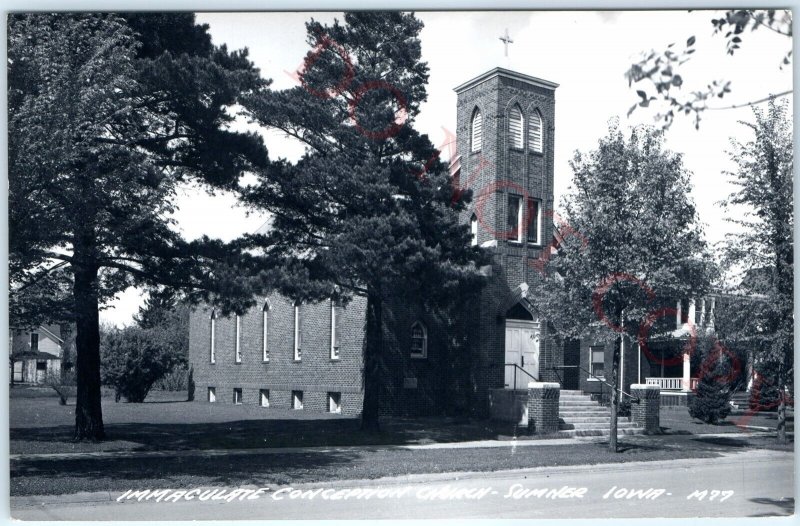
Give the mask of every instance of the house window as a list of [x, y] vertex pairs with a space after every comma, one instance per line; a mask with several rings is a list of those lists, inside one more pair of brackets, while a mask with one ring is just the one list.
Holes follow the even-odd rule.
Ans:
[[427, 358], [427, 331], [425, 327], [421, 322], [417, 321], [412, 325], [411, 332], [411, 348], [410, 353], [412, 358]]
[[216, 316], [215, 312], [212, 312], [210, 320], [210, 363], [215, 363], [215, 334]]
[[541, 210], [540, 201], [530, 198], [528, 200], [528, 207], [527, 211], [528, 217], [527, 238], [527, 242], [538, 245], [541, 244], [540, 237], [540, 218]]
[[476, 108], [472, 116], [471, 129], [471, 152], [476, 152], [481, 150], [482, 146], [482, 118], [480, 110]]
[[242, 403], [242, 389], [240, 388], [234, 388], [233, 391], [233, 403], [237, 405], [241, 405]]
[[269, 390], [267, 389], [261, 389], [259, 392], [259, 403], [261, 407], [269, 407]]
[[508, 207], [507, 228], [506, 232], [508, 241], [522, 242], [523, 218], [522, 200], [521, 196], [513, 195], [508, 195]]
[[212, 403], [216, 402], [216, 398], [215, 387], [208, 387], [208, 402]]
[[473, 214], [470, 220], [471, 244], [472, 246], [476, 246], [478, 243], [478, 221], [477, 216]]
[[341, 393], [335, 392], [328, 392], [328, 412], [333, 413], [341, 413]]
[[269, 305], [265, 303], [262, 312], [262, 362], [269, 362], [268, 334], [269, 330]]
[[596, 377], [604, 378], [605, 350], [604, 346], [590, 346], [590, 373]]
[[37, 361], [36, 366], [37, 371], [46, 371], [47, 369], [47, 361]]
[[294, 310], [294, 360], [297, 361], [301, 360], [302, 339], [303, 333], [301, 323], [302, 322], [300, 305], [295, 303]]
[[331, 310], [330, 314], [331, 318], [331, 326], [330, 357], [333, 361], [339, 359], [339, 355], [341, 338], [341, 324], [340, 322], [341, 308], [336, 305], [335, 301], [331, 300]]
[[523, 134], [524, 122], [522, 112], [518, 105], [515, 105], [511, 110], [509, 114], [509, 143], [512, 148], [523, 149], [524, 145], [523, 138]]
[[303, 391], [292, 391], [292, 409], [299, 410], [303, 409]]
[[531, 117], [529, 128], [529, 133], [528, 137], [530, 150], [537, 153], [542, 153], [543, 149], [543, 123], [541, 115], [539, 111], [535, 110]]
[[39, 336], [38, 333], [31, 333], [30, 336], [30, 349], [35, 352], [38, 351]]
[[238, 314], [235, 317], [235, 363], [241, 363], [241, 318]]

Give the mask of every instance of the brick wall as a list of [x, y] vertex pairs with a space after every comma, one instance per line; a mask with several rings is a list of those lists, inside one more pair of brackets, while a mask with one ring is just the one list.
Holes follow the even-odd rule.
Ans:
[[559, 427], [559, 409], [560, 389], [558, 383], [550, 382], [533, 382], [529, 384], [528, 393], [528, 424], [529, 432], [537, 434], [548, 434], [557, 432]]
[[233, 388], [242, 388], [243, 404], [259, 404], [260, 390], [268, 388], [270, 407], [291, 408], [291, 390], [303, 391], [304, 411], [327, 411], [327, 392], [341, 393], [342, 414], [360, 414], [363, 399], [362, 376], [365, 302], [357, 297], [342, 311], [339, 321], [342, 325], [339, 359], [330, 359], [330, 301], [301, 306], [303, 341], [300, 361], [294, 360], [294, 307], [291, 301], [278, 295], [268, 297], [268, 340], [269, 362], [263, 361], [263, 311], [261, 306], [251, 309], [240, 317], [240, 364], [235, 361], [236, 316], [217, 317], [215, 323], [215, 364], [210, 363], [211, 310], [206, 307], [195, 308], [190, 317], [190, 356], [196, 387], [196, 401], [207, 401], [209, 387], [215, 387], [217, 403], [233, 403]]

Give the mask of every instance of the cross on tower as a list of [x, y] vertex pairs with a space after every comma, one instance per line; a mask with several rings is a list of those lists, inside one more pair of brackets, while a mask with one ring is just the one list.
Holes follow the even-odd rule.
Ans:
[[508, 55], [508, 45], [514, 42], [509, 35], [507, 27], [505, 30], [505, 34], [499, 38], [504, 44], [504, 49], [506, 58]]

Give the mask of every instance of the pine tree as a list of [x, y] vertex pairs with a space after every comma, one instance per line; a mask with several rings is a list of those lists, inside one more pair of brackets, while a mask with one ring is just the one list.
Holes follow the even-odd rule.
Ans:
[[[225, 130], [234, 117], [227, 108], [235, 104], [242, 93], [263, 85], [246, 52], [231, 52], [213, 46], [205, 26], [196, 26], [192, 14], [147, 15], [63, 14], [11, 14], [8, 22], [9, 174], [9, 260], [12, 319], [30, 325], [45, 320], [75, 322], [77, 358], [76, 438], [98, 440], [104, 437], [100, 395], [99, 308], [130, 285], [161, 285], [183, 289], [192, 297], [207, 298], [224, 289], [227, 297], [244, 297], [244, 286], [234, 279], [231, 263], [247, 265], [248, 254], [237, 254], [233, 247], [206, 239], [187, 242], [170, 226], [176, 186], [188, 178], [222, 187], [232, 187], [243, 170], [266, 164], [266, 152], [258, 136]], [[56, 292], [49, 301], [35, 301]]]
[[305, 144], [306, 154], [296, 163], [283, 162], [260, 174], [260, 184], [250, 188], [243, 198], [252, 205], [274, 214], [270, 233], [252, 238], [285, 272], [281, 290], [292, 298], [309, 299], [336, 296], [346, 301], [356, 295], [367, 298], [366, 343], [364, 353], [364, 397], [362, 428], [377, 429], [385, 309], [389, 298], [425, 299], [429, 306], [451, 304], [463, 297], [461, 292], [480, 282], [476, 265], [483, 257], [478, 248], [471, 248], [468, 228], [457, 217], [470, 196], [453, 204], [449, 173], [428, 137], [417, 132], [413, 126], [421, 104], [427, 99], [428, 66], [421, 59], [419, 33], [423, 24], [411, 13], [389, 12], [346, 13], [343, 20], [326, 26], [312, 20], [305, 25], [310, 49], [298, 78], [302, 85], [280, 92], [262, 91], [243, 101], [254, 120], [264, 126], [284, 132]]
[[699, 378], [695, 393], [689, 399], [688, 409], [690, 416], [707, 423], [714, 424], [725, 419], [731, 411], [730, 398], [732, 391], [735, 372], [732, 367], [731, 358], [723, 351], [719, 342], [712, 343], [706, 338], [703, 343], [704, 349], [699, 354], [702, 359], [698, 375]]

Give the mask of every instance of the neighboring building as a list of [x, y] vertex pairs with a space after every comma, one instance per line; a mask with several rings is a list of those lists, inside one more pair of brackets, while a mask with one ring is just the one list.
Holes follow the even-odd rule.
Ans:
[[65, 341], [62, 337], [62, 329], [57, 325], [43, 325], [33, 329], [11, 329], [9, 339], [11, 354], [11, 378], [13, 383], [36, 384], [44, 384], [49, 377], [60, 377], [62, 370], [62, 361], [64, 357]]
[[[528, 286], [542, 276], [535, 262], [552, 250], [551, 241], [559, 238], [547, 211], [553, 210], [555, 83], [497, 67], [455, 88], [457, 99], [457, 158], [451, 160], [451, 173], [458, 188], [473, 190], [473, 200], [461, 218], [472, 230], [475, 243], [492, 252], [492, 263], [483, 270], [489, 279], [478, 300], [467, 306], [466, 323], [456, 329], [466, 342], [458, 353], [448, 354], [450, 334], [419, 306], [396, 303], [386, 307], [380, 407], [383, 414], [406, 415], [457, 413], [488, 417], [493, 391], [526, 387], [531, 380], [558, 381], [564, 388], [598, 394], [611, 364], [611, 346], [596, 346], [586, 341], [557, 342], [551, 335], [547, 323], [540, 318]], [[310, 305], [297, 305], [275, 294], [244, 315], [221, 318], [209, 309], [195, 309], [190, 318], [190, 356], [197, 392], [196, 399], [210, 402], [255, 404], [270, 407], [359, 414], [363, 399], [363, 359], [365, 300], [357, 298], [345, 308], [326, 302]], [[686, 368], [655, 370], [642, 351], [625, 349], [620, 383], [628, 390], [631, 383], [648, 381], [669, 390], [673, 377], [684, 382], [690, 375]]]

